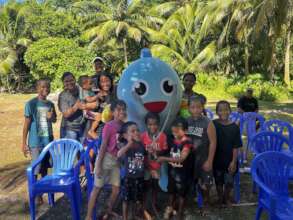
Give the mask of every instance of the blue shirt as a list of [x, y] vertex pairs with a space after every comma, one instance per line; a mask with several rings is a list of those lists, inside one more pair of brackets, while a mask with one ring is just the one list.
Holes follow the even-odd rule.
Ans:
[[30, 148], [39, 147], [44, 147], [53, 140], [53, 136], [52, 121], [47, 119], [47, 112], [53, 110], [54, 117], [56, 117], [56, 114], [54, 105], [51, 101], [45, 100], [39, 100], [37, 97], [32, 99], [25, 104], [25, 111], [24, 116], [31, 119], [31, 123], [29, 129], [29, 131], [28, 144]]

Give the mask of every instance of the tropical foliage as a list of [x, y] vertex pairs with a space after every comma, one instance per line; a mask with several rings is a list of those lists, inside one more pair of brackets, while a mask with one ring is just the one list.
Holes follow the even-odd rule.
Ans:
[[[91, 61], [95, 55], [104, 57], [110, 70], [119, 76], [127, 65], [138, 57], [141, 48], [146, 47], [150, 48], [153, 54], [170, 64], [180, 74], [189, 71], [204, 74], [207, 79], [214, 79], [219, 77], [224, 80], [222, 88], [223, 92], [228, 92], [235, 96], [247, 85], [254, 84], [254, 80], [247, 80], [256, 76], [262, 77], [258, 81], [264, 87], [262, 94], [268, 94], [273, 85], [281, 89], [274, 93], [281, 93], [288, 96], [291, 90], [293, 66], [292, 58], [293, 0], [192, 0], [165, 1], [161, 0], [51, 0], [42, 1], [32, 0], [18, 1], [9, 0], [4, 5], [0, 5], [0, 88], [21, 91], [37, 79], [45, 76], [51, 78], [55, 88], [60, 87], [59, 78], [63, 71], [72, 71], [77, 75], [84, 73], [90, 74], [91, 68]], [[285, 97], [274, 95], [278, 100]], [[259, 95], [260, 98], [266, 98], [266, 95]]]

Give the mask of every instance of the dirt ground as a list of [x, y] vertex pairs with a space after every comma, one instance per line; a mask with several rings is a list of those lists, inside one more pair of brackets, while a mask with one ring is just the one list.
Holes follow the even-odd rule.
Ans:
[[[22, 220], [29, 219], [29, 214], [27, 198], [27, 187], [25, 170], [29, 162], [29, 158], [25, 158], [20, 151], [23, 121], [24, 103], [35, 95], [16, 95], [0, 94], [0, 184], [0, 220]], [[200, 218], [197, 213], [198, 209], [193, 197], [189, 198], [188, 207], [186, 214], [186, 219], [230, 220], [235, 219], [243, 220], [254, 219], [255, 207], [252, 203], [256, 202], [256, 196], [251, 193], [251, 180], [249, 175], [243, 174], [241, 177], [241, 204], [231, 209], [218, 209], [214, 207], [210, 208], [210, 213], [208, 217]], [[68, 201], [64, 197], [60, 197], [55, 207], [50, 208], [46, 203], [38, 208], [38, 213], [39, 219], [50, 219], [58, 220], [65, 219], [71, 219], [70, 209]], [[260, 102], [261, 112], [267, 118], [279, 118], [288, 121], [293, 122], [293, 103], [274, 103]], [[165, 207], [166, 195], [161, 192], [160, 211]], [[60, 113], [58, 122], [54, 125], [55, 137], [58, 138], [59, 136]], [[83, 201], [82, 213], [83, 217], [86, 209], [86, 197]], [[99, 200], [99, 204], [103, 204], [107, 193], [104, 193]], [[215, 102], [210, 102], [209, 105], [213, 110], [215, 106]], [[235, 107], [235, 101], [231, 105]]]

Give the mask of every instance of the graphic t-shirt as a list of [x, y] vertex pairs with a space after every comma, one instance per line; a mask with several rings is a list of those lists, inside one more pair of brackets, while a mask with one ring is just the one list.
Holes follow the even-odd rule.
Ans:
[[24, 116], [31, 119], [31, 123], [29, 129], [29, 134], [28, 143], [29, 147], [33, 148], [36, 147], [44, 147], [53, 140], [53, 134], [52, 123], [51, 121], [47, 119], [47, 114], [49, 111], [53, 111], [54, 116], [52, 117], [56, 117], [56, 113], [54, 105], [51, 101], [45, 100], [40, 100], [37, 98], [33, 98], [25, 104], [25, 111]]
[[195, 151], [195, 156], [196, 164], [200, 165], [206, 161], [208, 157], [209, 149], [209, 140], [207, 132], [208, 124], [209, 126], [210, 120], [205, 116], [200, 116], [199, 118], [195, 119], [191, 118], [190, 116], [187, 120], [188, 124], [188, 128], [187, 135], [191, 138], [193, 143], [193, 147]]
[[145, 161], [146, 152], [143, 144], [141, 143], [134, 143], [135, 145], [126, 152], [122, 160], [123, 160], [124, 167], [126, 172], [126, 177], [129, 178], [140, 178], [144, 177]]
[[[186, 159], [181, 163], [169, 163], [169, 175], [170, 175], [174, 178], [179, 177], [178, 179], [182, 180], [186, 180], [190, 177], [192, 176], [192, 161], [191, 152], [190, 152]], [[192, 148], [192, 141], [186, 136], [180, 140], [177, 140], [172, 137], [169, 138], [168, 143], [170, 152], [169, 153], [171, 158], [179, 158], [183, 150], [187, 149], [191, 150]]]
[[[167, 142], [167, 138], [165, 134], [164, 133], [160, 133], [159, 137], [156, 140], [155, 144], [157, 148], [156, 152], [157, 151], [163, 151], [168, 149]], [[160, 169], [161, 164], [159, 163], [155, 160], [157, 158], [153, 158], [152, 155], [148, 155], [148, 168], [151, 170], [156, 170]], [[144, 145], [146, 150], [153, 142], [153, 139], [149, 136], [148, 132], [144, 132], [141, 136], [141, 140]]]
[[218, 120], [213, 120], [216, 129], [217, 137], [217, 144], [213, 165], [214, 165], [214, 169], [221, 170], [227, 170], [233, 158], [233, 149], [242, 147], [240, 132], [240, 130], [238, 126], [234, 123], [233, 123], [226, 125], [221, 124]]

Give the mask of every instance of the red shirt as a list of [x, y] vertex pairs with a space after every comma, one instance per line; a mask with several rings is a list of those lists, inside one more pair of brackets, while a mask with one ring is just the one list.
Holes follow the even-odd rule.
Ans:
[[[167, 150], [168, 148], [167, 143], [167, 139], [166, 135], [162, 132], [156, 140], [155, 144], [156, 143], [158, 147], [158, 151], [160, 151]], [[144, 145], [145, 149], [147, 150], [148, 145], [150, 145], [153, 143], [153, 139], [148, 135], [148, 132], [145, 132], [141, 134], [141, 140]], [[149, 158], [148, 163], [148, 168], [151, 170], [156, 170], [160, 169], [161, 164], [154, 160], [150, 160]]]

